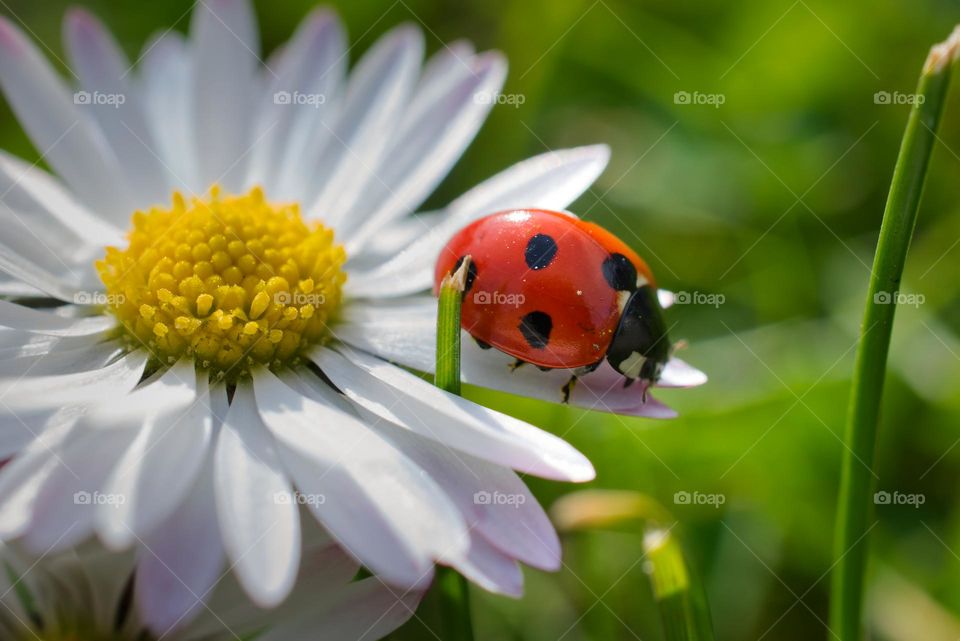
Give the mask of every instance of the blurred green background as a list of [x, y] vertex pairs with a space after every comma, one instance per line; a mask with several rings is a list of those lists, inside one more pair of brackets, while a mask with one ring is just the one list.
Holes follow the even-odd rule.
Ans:
[[[677, 305], [668, 314], [674, 337], [690, 341], [683, 357], [708, 372], [712, 381], [703, 388], [658, 394], [682, 413], [676, 421], [658, 422], [586, 412], [474, 390], [466, 394], [562, 435], [593, 459], [599, 474], [592, 487], [638, 490], [655, 498], [671, 510], [708, 592], [718, 639], [826, 639], [827, 589], [843, 424], [857, 330], [886, 192], [909, 106], [877, 99], [877, 91], [896, 98], [911, 93], [929, 46], [945, 37], [960, 18], [960, 4], [951, 1], [709, 0], [421, 0], [343, 1], [336, 4], [360, 55], [382, 32], [405, 20], [424, 27], [430, 52], [459, 37], [505, 52], [512, 66], [504, 93], [523, 96], [523, 105], [499, 105], [462, 161], [429, 204], [440, 204], [516, 160], [554, 148], [605, 141], [614, 151], [608, 171], [571, 210], [611, 228], [648, 260], [663, 287], [693, 294], [714, 294], [714, 304]], [[960, 221], [960, 91], [954, 91], [940, 136], [902, 288], [923, 303], [898, 310], [876, 470], [880, 490], [923, 495], [923, 505], [879, 505], [875, 527], [868, 608], [873, 639], [960, 639], [960, 506], [956, 500], [960, 458]], [[565, 540], [565, 569], [555, 576], [528, 570], [526, 597], [517, 601], [474, 592], [474, 615], [479, 640], [662, 639], [645, 574], [639, 535], [621, 532], [574, 535]], [[133, 58], [153, 31], [188, 26], [191, 2], [82, 1], [104, 20]], [[60, 23], [67, 2], [8, 0], [1, 5], [61, 58]], [[284, 41], [313, 4], [305, 0], [257, 1], [265, 52]], [[0, 108], [0, 145], [29, 158], [37, 157], [5, 105]], [[722, 506], [674, 504], [677, 491], [723, 494]], [[545, 505], [578, 488], [531, 479], [531, 484]], [[721, 96], [722, 105], [683, 104], [676, 92]], [[415, 622], [395, 636], [403, 639], [432, 638]]]

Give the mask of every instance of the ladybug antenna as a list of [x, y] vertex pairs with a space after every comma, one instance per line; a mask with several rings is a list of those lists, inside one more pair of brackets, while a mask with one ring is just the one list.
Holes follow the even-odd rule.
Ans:
[[688, 349], [689, 343], [685, 340], [681, 339], [672, 344], [671, 349], [671, 356], [675, 354], [680, 351]]

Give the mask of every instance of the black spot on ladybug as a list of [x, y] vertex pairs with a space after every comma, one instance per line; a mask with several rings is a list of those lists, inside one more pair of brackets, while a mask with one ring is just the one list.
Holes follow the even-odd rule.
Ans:
[[[471, 261], [467, 271], [467, 275], [465, 281], [465, 287], [463, 293], [464, 297], [468, 291], [469, 292], [473, 285], [478, 273], [477, 267], [475, 261]], [[460, 267], [464, 261], [464, 257], [460, 256], [451, 270], [451, 273], [455, 273]]]
[[548, 266], [556, 255], [558, 249], [556, 243], [553, 238], [545, 234], [536, 234], [529, 239], [525, 250], [525, 260], [528, 267], [533, 270], [539, 270]]
[[602, 265], [602, 273], [607, 283], [616, 291], [634, 291], [637, 286], [637, 273], [635, 267], [626, 256], [618, 253], [614, 253], [605, 259]]
[[552, 329], [552, 320], [550, 316], [544, 312], [540, 311], [535, 311], [527, 314], [523, 317], [518, 328], [527, 342], [532, 348], [539, 349], [545, 348], [549, 341], [550, 334]]

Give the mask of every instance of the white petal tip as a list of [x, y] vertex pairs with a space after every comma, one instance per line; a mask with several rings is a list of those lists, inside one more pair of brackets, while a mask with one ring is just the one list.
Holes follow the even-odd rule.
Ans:
[[25, 39], [19, 29], [6, 17], [0, 16], [0, 47], [2, 47], [4, 52], [10, 55], [17, 55], [25, 53], [27, 50]]
[[705, 384], [708, 380], [707, 375], [701, 371], [678, 358], [671, 358], [665, 367], [657, 386], [661, 387], [680, 388], [693, 387]]

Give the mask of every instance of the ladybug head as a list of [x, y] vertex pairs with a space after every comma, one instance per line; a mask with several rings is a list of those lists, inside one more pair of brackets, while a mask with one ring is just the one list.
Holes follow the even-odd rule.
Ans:
[[650, 285], [642, 285], [630, 294], [620, 316], [619, 322], [606, 357], [611, 366], [626, 377], [630, 383], [638, 378], [649, 386], [658, 381], [671, 354], [671, 344], [655, 288]]

